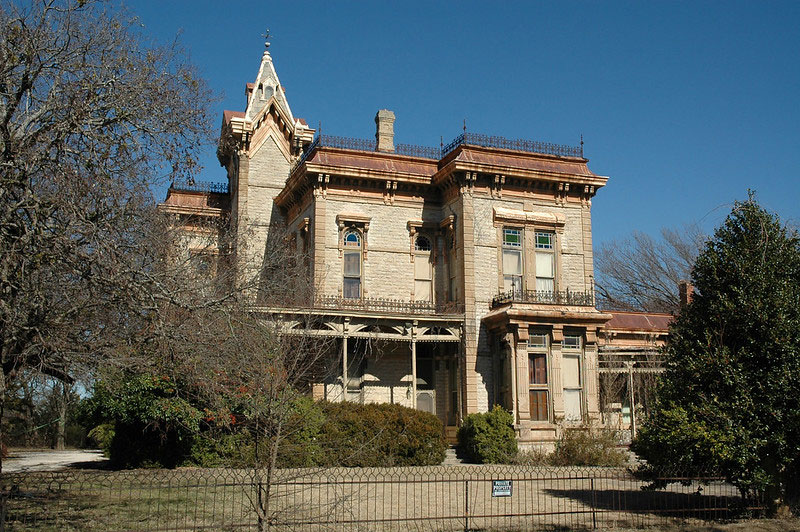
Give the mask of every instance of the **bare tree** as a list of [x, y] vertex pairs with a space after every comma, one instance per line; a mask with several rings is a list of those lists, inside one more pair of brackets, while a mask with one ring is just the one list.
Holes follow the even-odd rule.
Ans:
[[705, 238], [697, 226], [689, 225], [679, 229], [662, 229], [660, 238], [656, 239], [644, 233], [636, 231], [626, 238], [602, 244], [595, 255], [596, 286], [599, 305], [605, 309], [638, 310], [657, 312], [673, 312], [679, 309], [678, 281], [689, 279], [692, 267]]
[[147, 44], [134, 29], [134, 20], [90, 0], [37, 0], [31, 3], [6, 0], [0, 4], [0, 250], [0, 362], [3, 371], [0, 396], [20, 372], [30, 367], [70, 383], [75, 373], [94, 368], [100, 360], [125, 356], [134, 351], [132, 338], [145, 339], [152, 331], [158, 298], [168, 298], [155, 276], [161, 258], [152, 245], [155, 207], [150, 190], [153, 183], [190, 174], [195, 168], [194, 150], [210, 139], [209, 91], [176, 45], [161, 47]]

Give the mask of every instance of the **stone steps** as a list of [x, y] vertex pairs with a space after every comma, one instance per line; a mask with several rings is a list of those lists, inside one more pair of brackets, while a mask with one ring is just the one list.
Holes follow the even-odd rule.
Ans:
[[461, 465], [465, 463], [462, 459], [457, 456], [457, 452], [454, 446], [450, 446], [446, 451], [445, 458], [441, 465]]

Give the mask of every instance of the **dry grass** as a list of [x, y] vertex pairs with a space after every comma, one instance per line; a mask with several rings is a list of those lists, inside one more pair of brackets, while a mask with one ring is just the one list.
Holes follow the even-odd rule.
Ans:
[[[465, 503], [470, 516], [470, 528], [477, 530], [589, 530], [594, 527], [611, 530], [638, 530], [649, 527], [657, 530], [711, 532], [800, 530], [797, 521], [750, 520], [739, 523], [722, 523], [712, 520], [732, 516], [726, 509], [737, 504], [738, 494], [733, 487], [715, 481], [701, 488], [697, 483], [657, 492], [641, 491], [642, 483], [632, 478], [624, 469], [592, 468], [543, 468], [516, 466], [438, 467], [284, 470], [276, 489], [270, 514], [275, 520], [274, 530], [464, 530]], [[254, 510], [259, 479], [253, 470], [215, 469], [188, 469], [171, 471], [83, 472], [0, 475], [4, 498], [5, 522], [8, 530], [77, 531], [146, 530], [254, 530], [258, 521]], [[491, 493], [491, 479], [513, 479], [514, 495], [507, 498], [494, 498]], [[709, 520], [675, 520], [676, 515], [701, 516]]]

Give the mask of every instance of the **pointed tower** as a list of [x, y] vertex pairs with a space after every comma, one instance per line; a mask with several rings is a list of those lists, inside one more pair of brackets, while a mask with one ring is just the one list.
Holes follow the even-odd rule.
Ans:
[[268, 240], [281, 231], [285, 222], [273, 201], [283, 187], [293, 164], [313, 139], [314, 132], [303, 119], [294, 118], [272, 61], [267, 41], [255, 82], [246, 84], [247, 105], [244, 112], [225, 111], [217, 154], [221, 165], [227, 169], [231, 200], [231, 225], [238, 237], [235, 245], [236, 263], [241, 275], [253, 274], [261, 269]]

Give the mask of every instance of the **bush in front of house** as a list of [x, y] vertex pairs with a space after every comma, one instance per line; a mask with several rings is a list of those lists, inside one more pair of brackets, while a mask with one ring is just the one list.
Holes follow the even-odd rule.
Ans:
[[128, 375], [112, 388], [102, 382], [96, 383], [92, 395], [84, 406], [87, 419], [96, 419], [98, 424], [90, 432], [90, 436], [105, 450], [114, 468], [156, 467], [175, 467], [184, 463], [189, 455], [196, 436], [200, 431], [203, 414], [200, 410], [179, 394], [180, 384], [165, 375]]
[[394, 404], [361, 404], [346, 402], [342, 403], [320, 403], [326, 420], [320, 428], [319, 443], [321, 449], [319, 466], [376, 467], [438, 465], [443, 461], [447, 447], [441, 421], [432, 414]]
[[467, 416], [458, 432], [459, 445], [469, 461], [475, 463], [510, 463], [517, 454], [518, 450], [516, 436], [513, 427], [513, 418], [511, 414], [500, 406], [495, 406], [490, 412], [471, 414]]
[[620, 467], [626, 464], [627, 458], [625, 451], [618, 448], [616, 436], [612, 431], [600, 429], [590, 426], [565, 428], [556, 444], [554, 452], [550, 455], [548, 460], [550, 464], [558, 466], [597, 466]]

